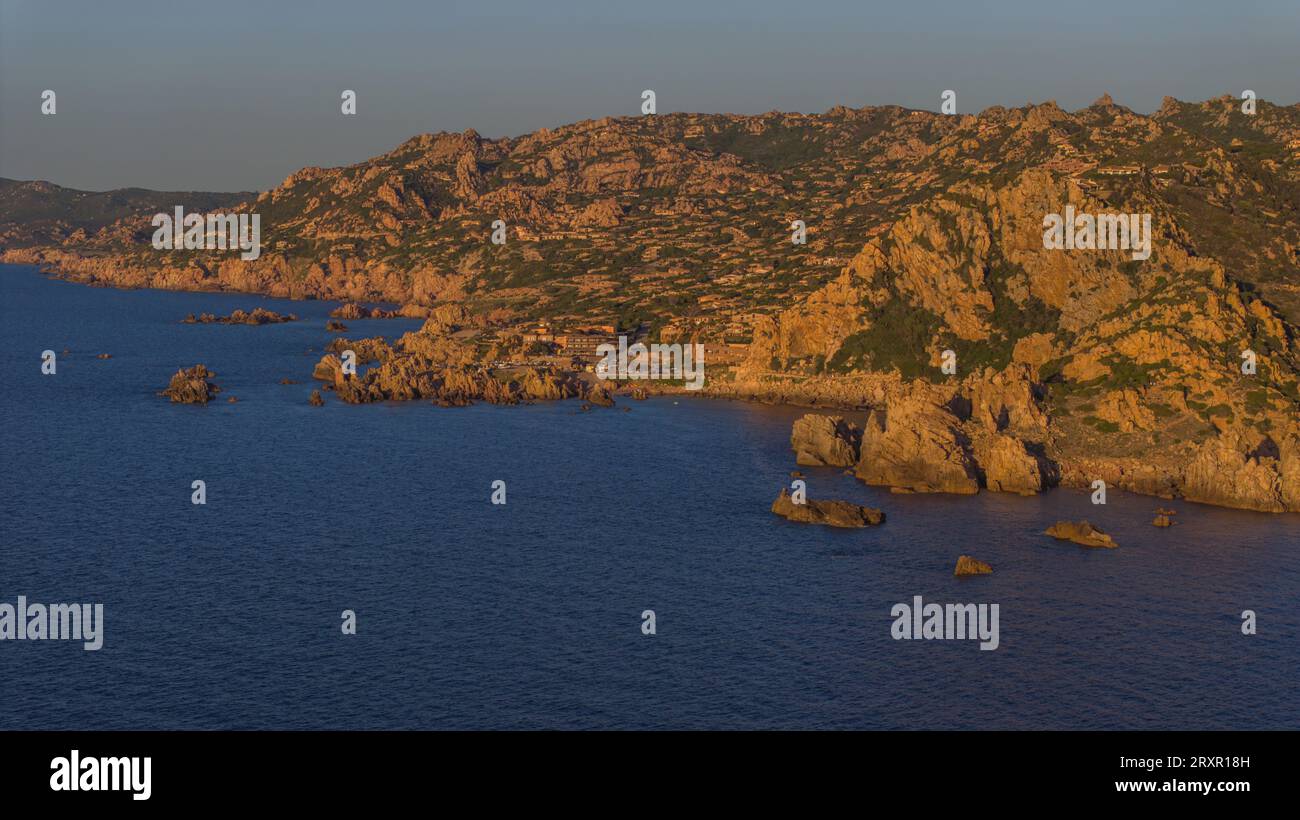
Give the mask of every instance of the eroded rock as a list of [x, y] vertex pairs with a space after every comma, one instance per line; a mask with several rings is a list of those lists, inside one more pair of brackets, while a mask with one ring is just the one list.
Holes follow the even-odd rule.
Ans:
[[1044, 533], [1060, 540], [1068, 540], [1086, 547], [1101, 548], [1114, 548], [1118, 546], [1111, 536], [1095, 527], [1085, 520], [1080, 522], [1061, 521], [1049, 528]]
[[178, 370], [172, 377], [166, 390], [160, 391], [158, 395], [169, 397], [172, 403], [185, 403], [206, 404], [216, 396], [222, 389], [209, 380], [216, 376], [201, 363], [190, 368]]
[[841, 417], [815, 414], [807, 414], [794, 422], [791, 437], [791, 447], [795, 451], [797, 464], [807, 466], [849, 467], [857, 462], [861, 431]]
[[196, 317], [192, 312], [181, 323], [196, 324], [207, 324], [211, 323], [257, 325], [273, 324], [296, 321], [296, 314], [281, 314], [258, 307], [249, 312], [238, 309], [232, 312], [229, 316], [223, 317], [208, 313], [203, 313]]
[[863, 433], [859, 459], [854, 474], [868, 484], [885, 486], [911, 492], [938, 492], [973, 494], [978, 492], [977, 467], [970, 451], [970, 443], [954, 415], [947, 409], [922, 399], [906, 398], [888, 403], [886, 409], [874, 411]]
[[967, 555], [960, 555], [957, 561], [954, 572], [954, 576], [968, 576], [975, 575], [992, 574], [993, 570], [991, 566], [984, 562]]
[[847, 501], [835, 500], [822, 501], [807, 499], [806, 503], [795, 504], [787, 490], [783, 489], [772, 505], [770, 511], [789, 520], [804, 523], [814, 523], [846, 528], [856, 528], [884, 523], [885, 517], [883, 511], [853, 504]]

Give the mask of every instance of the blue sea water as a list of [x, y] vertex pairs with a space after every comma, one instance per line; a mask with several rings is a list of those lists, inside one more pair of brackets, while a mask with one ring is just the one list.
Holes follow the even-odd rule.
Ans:
[[[811, 497], [849, 499], [885, 509], [889, 520], [875, 529], [841, 530], [785, 522], [767, 509], [795, 466], [787, 437], [799, 410], [713, 400], [660, 398], [582, 414], [575, 402], [442, 409], [426, 402], [314, 408], [306, 403], [331, 304], [228, 295], [99, 289], [50, 280], [26, 266], [0, 266], [0, 601], [104, 603], [105, 647], [94, 653], [71, 641], [0, 641], [0, 729], [127, 728], [1057, 728], [1300, 729], [1300, 519], [1175, 502], [1179, 526], [1161, 531], [1150, 524], [1158, 500], [1112, 491], [1104, 508], [1067, 489], [1029, 498], [986, 493], [973, 497], [892, 495], [831, 470], [806, 470]], [[982, 652], [976, 642], [891, 639], [891, 608], [918, 595], [929, 603], [998, 603], [1001, 646]], [[177, 368], [206, 363], [225, 392], [207, 407], [173, 405], [156, 395]], [[300, 322], [262, 327], [178, 324], [186, 314], [258, 307], [299, 314]], [[1119, 550], [1088, 550], [1045, 537], [1041, 530], [1063, 518], [1087, 518], [1116, 536]], [[350, 335], [401, 335], [417, 320], [349, 321]], [[951, 569], [962, 552], [992, 563], [995, 575], [958, 580]], [[41, 375], [40, 354], [59, 351], [57, 375]], [[1259, 634], [1242, 635], [1241, 612], [1255, 610]], [[507, 505], [488, 501], [496, 479], [507, 481]], [[357, 635], [342, 635], [340, 614], [357, 613]], [[191, 504], [193, 480], [206, 481], [207, 504]], [[657, 635], [641, 634], [644, 609], [656, 612]]]

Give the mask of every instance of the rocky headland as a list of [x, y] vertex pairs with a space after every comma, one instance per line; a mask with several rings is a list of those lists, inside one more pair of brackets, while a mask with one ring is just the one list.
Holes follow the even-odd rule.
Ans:
[[[271, 190], [248, 196], [189, 194], [201, 206], [262, 214], [265, 252], [253, 261], [229, 253], [152, 250], [150, 219], [173, 195], [90, 196], [41, 182], [1, 181], [0, 260], [41, 265], [58, 276], [95, 285], [240, 292], [341, 301], [335, 320], [422, 316], [425, 327], [396, 341], [334, 339], [329, 353], [353, 349], [364, 368], [347, 377], [327, 356], [317, 375], [345, 402], [421, 399], [447, 404], [577, 398], [594, 406], [612, 400], [613, 387], [594, 383], [559, 341], [564, 329], [601, 326], [654, 341], [700, 341], [709, 353], [704, 395], [807, 406], [820, 412], [793, 433], [798, 464], [851, 469], [862, 481], [904, 492], [1040, 492], [1055, 485], [1088, 488], [1096, 482], [1137, 493], [1268, 512], [1300, 512], [1300, 107], [1259, 102], [1257, 115], [1245, 116], [1231, 96], [1190, 103], [1169, 98], [1148, 116], [1103, 98], [1072, 113], [1049, 102], [952, 117], [891, 106], [801, 114], [727, 115], [677, 114], [592, 120], [498, 141], [469, 132], [420, 135], [377, 157], [341, 168], [302, 168]], [[1044, 219], [1067, 209], [1086, 214], [1139, 214], [1151, 217], [1150, 253], [1141, 259], [1123, 248], [1056, 250], [1044, 247]], [[806, 243], [791, 243], [788, 225], [806, 221]], [[504, 244], [488, 240], [498, 218], [508, 226]]]

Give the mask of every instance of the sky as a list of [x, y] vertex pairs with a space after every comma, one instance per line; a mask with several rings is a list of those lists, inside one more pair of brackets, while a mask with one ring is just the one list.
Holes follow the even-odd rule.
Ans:
[[[654, 89], [659, 112], [822, 112], [838, 104], [854, 107], [890, 104], [937, 110], [943, 90], [954, 89], [959, 113], [1052, 100], [1072, 111], [1107, 93], [1136, 111], [1153, 112], [1165, 95], [1193, 101], [1253, 89], [1261, 99], [1288, 105], [1300, 101], [1300, 0], [1092, 0], [1088, 2], [895, 0], [751, 0], [745, 3], [666, 0], [414, 2], [383, 0], [188, 3], [143, 1], [0, 0], [0, 176], [95, 190], [132, 186], [166, 190], [265, 190], [303, 166], [349, 165], [386, 151], [418, 133], [473, 129], [488, 137], [512, 136], [590, 118], [639, 114], [643, 89]], [[340, 95], [345, 88], [357, 92], [357, 116], [342, 116]], [[42, 91], [56, 91], [56, 114], [41, 114]]]

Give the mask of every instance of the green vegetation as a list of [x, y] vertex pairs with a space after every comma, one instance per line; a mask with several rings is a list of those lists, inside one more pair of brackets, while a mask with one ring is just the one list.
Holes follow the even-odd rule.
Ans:
[[904, 378], [929, 377], [933, 371], [926, 351], [939, 327], [939, 318], [924, 309], [911, 307], [900, 296], [895, 296], [869, 318], [870, 327], [849, 337], [826, 365], [825, 369], [833, 374], [862, 369], [883, 370], [897, 369]]
[[711, 150], [720, 153], [729, 153], [773, 171], [782, 171], [821, 157], [826, 150], [817, 133], [811, 129], [791, 127], [783, 124], [774, 124], [758, 134], [751, 134], [742, 123], [734, 122], [714, 133], [708, 134], [703, 141]]

